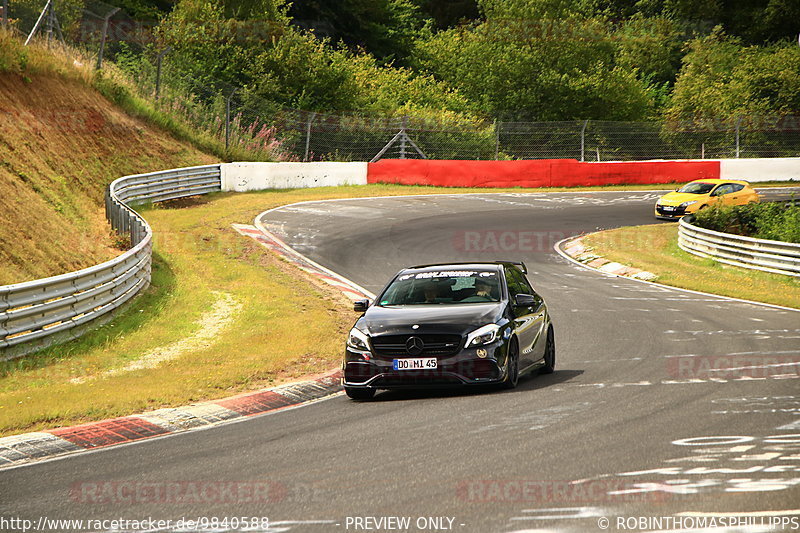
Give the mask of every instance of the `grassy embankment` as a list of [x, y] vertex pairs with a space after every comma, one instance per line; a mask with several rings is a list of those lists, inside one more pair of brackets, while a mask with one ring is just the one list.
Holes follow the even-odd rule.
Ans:
[[216, 160], [188, 143], [178, 141], [153, 124], [133, 118], [104, 98], [92, 86], [98, 79], [91, 70], [58, 53], [36, 45], [23, 48], [21, 40], [0, 29], [0, 285], [20, 282], [74, 270], [98, 263], [120, 253], [118, 240], [105, 222], [102, 199], [106, 185], [116, 177], [156, 169], [210, 163]]
[[658, 276], [657, 282], [667, 285], [789, 307], [800, 308], [800, 279], [791, 277], [730, 266], [686, 253], [677, 246], [677, 224], [659, 224], [607, 230], [584, 237], [583, 241], [595, 253], [615, 262], [649, 271]]

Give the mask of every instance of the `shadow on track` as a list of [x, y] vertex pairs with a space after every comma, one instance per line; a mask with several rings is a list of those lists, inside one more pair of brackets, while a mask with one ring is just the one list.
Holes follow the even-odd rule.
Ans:
[[373, 399], [366, 402], [385, 402], [458, 397], [478, 396], [488, 394], [512, 394], [523, 391], [532, 391], [563, 383], [583, 374], [583, 370], [556, 370], [553, 374], [543, 375], [535, 371], [521, 378], [516, 389], [505, 390], [495, 385], [479, 386], [458, 386], [433, 389], [401, 389], [381, 391]]

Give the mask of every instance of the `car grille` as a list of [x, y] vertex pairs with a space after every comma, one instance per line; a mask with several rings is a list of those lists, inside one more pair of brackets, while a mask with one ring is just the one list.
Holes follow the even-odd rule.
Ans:
[[372, 337], [371, 340], [373, 351], [376, 355], [396, 357], [409, 357], [410, 355], [407, 350], [406, 343], [410, 337], [418, 337], [423, 341], [424, 347], [421, 353], [414, 357], [425, 356], [442, 356], [444, 357], [456, 354], [460, 349], [462, 342], [462, 338], [460, 335], [448, 334], [408, 334], [404, 335], [387, 335]]
[[666, 216], [683, 216], [685, 213], [685, 208], [680, 206], [675, 206], [673, 210], [668, 211], [663, 208], [665, 207], [657, 204], [656, 209], [658, 214]]
[[423, 386], [428, 385], [461, 385], [464, 383], [454, 376], [434, 375], [402, 375], [394, 373], [388, 373], [376, 379], [372, 384], [375, 388], [388, 387]]

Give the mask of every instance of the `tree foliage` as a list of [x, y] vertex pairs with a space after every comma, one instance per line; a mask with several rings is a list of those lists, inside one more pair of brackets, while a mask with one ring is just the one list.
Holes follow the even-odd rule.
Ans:
[[689, 45], [667, 114], [672, 118], [727, 118], [744, 115], [786, 115], [800, 113], [800, 47], [790, 42], [763, 47], [743, 45], [740, 39], [727, 36], [718, 29], [711, 35], [693, 40]]
[[171, 45], [170, 59], [193, 83], [215, 88], [243, 87], [239, 97], [314, 111], [358, 111], [382, 113], [452, 114], [502, 120], [564, 120], [583, 119], [630, 120], [758, 113], [800, 113], [797, 84], [799, 48], [787, 39], [798, 31], [794, 22], [800, 18], [800, 2], [793, 0], [294, 0], [177, 0], [172, 10], [170, 0], [120, 0], [139, 12], [164, 17], [157, 31], [159, 50]]
[[585, 9], [575, 3], [562, 0], [482, 0], [481, 6], [486, 18], [481, 23], [440, 32], [418, 45], [417, 57], [420, 67], [457, 88], [487, 114], [509, 118], [545, 120], [561, 120], [585, 118], [628, 120], [642, 119], [650, 114], [653, 102], [646, 83], [638, 77], [636, 68], [624, 68], [616, 58], [621, 48], [604, 17], [587, 17]]
[[181, 65], [189, 77], [208, 86], [221, 83], [245, 88], [242, 97], [252, 102], [263, 101], [313, 111], [366, 111], [385, 113], [430, 109], [467, 113], [471, 105], [447, 86], [429, 76], [418, 75], [409, 69], [381, 66], [372, 55], [332, 47], [329, 41], [293, 26], [282, 3], [275, 3], [257, 11], [251, 11], [249, 19], [229, 18], [229, 12], [241, 17], [241, 11], [207, 0], [182, 0], [161, 26], [160, 33], [164, 45], [172, 46], [171, 60]]
[[341, 43], [350, 50], [365, 50], [384, 62], [396, 61], [403, 62], [409, 52], [423, 25], [423, 18], [417, 5], [410, 0], [315, 0], [303, 2], [294, 2], [289, 11], [294, 24], [301, 28], [313, 30], [316, 36], [329, 39], [332, 43]]

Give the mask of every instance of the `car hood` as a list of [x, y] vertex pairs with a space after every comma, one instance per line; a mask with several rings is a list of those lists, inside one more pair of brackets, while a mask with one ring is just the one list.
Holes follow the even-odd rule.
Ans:
[[463, 335], [489, 323], [495, 323], [502, 318], [505, 303], [441, 305], [422, 305], [387, 307], [371, 306], [356, 325], [359, 329], [371, 335], [376, 335], [410, 333], [451, 333]]
[[658, 202], [662, 205], [666, 205], [677, 206], [684, 202], [695, 201], [701, 201], [708, 198], [708, 194], [699, 194], [685, 193], [671, 192], [661, 197]]

